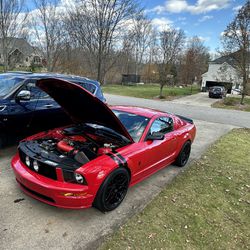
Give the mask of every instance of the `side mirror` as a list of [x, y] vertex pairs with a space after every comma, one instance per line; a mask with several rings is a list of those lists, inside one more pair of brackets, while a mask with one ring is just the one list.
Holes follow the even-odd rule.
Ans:
[[31, 98], [31, 92], [27, 90], [22, 90], [17, 94], [16, 99], [17, 101], [21, 101], [21, 100], [25, 101], [29, 101]]
[[147, 140], [163, 140], [164, 138], [164, 134], [163, 134], [159, 132], [152, 132], [154, 133], [150, 134], [147, 136]]

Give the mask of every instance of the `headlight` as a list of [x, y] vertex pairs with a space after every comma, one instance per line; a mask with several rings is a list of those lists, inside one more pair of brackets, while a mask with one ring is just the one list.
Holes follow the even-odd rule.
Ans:
[[25, 162], [28, 167], [30, 167], [31, 163], [30, 159], [27, 155], [25, 158]]
[[75, 179], [77, 183], [81, 184], [85, 184], [86, 182], [84, 178], [81, 174], [77, 173], [74, 173]]
[[36, 172], [40, 171], [39, 170], [39, 166], [37, 161], [35, 159], [33, 162], [33, 167]]

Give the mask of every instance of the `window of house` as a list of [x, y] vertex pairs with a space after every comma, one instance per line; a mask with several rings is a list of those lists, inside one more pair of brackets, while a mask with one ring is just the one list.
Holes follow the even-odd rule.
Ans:
[[33, 58], [34, 63], [40, 63], [41, 61], [40, 57], [36, 56]]
[[165, 134], [170, 132], [173, 131], [173, 119], [169, 117], [161, 117], [157, 119], [156, 119], [151, 126], [150, 131], [149, 133], [151, 134], [157, 132]]

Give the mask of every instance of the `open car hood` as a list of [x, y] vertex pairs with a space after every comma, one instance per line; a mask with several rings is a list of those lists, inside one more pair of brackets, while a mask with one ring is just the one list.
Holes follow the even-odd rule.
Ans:
[[82, 87], [76, 84], [67, 81], [54, 78], [48, 78], [46, 79], [42, 79], [37, 81], [36, 85], [44, 91], [54, 99], [64, 110], [71, 118], [73, 122], [78, 123], [92, 123], [102, 125], [111, 129], [120, 134], [124, 136], [131, 142], [133, 142], [133, 140], [129, 133], [109, 107], [96, 97]]

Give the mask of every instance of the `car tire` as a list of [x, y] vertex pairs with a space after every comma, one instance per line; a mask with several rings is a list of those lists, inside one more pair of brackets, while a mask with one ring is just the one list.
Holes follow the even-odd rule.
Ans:
[[188, 161], [190, 155], [191, 149], [191, 143], [192, 142], [188, 141], [186, 142], [185, 142], [179, 154], [176, 159], [175, 164], [176, 166], [180, 167], [184, 167]]
[[130, 176], [127, 170], [126, 169], [121, 167], [116, 169], [111, 173], [109, 175], [104, 181], [101, 185], [98, 191], [94, 201], [93, 206], [100, 210], [102, 212], [106, 212], [111, 211], [117, 208], [122, 202], [126, 195], [128, 188], [130, 180]]

